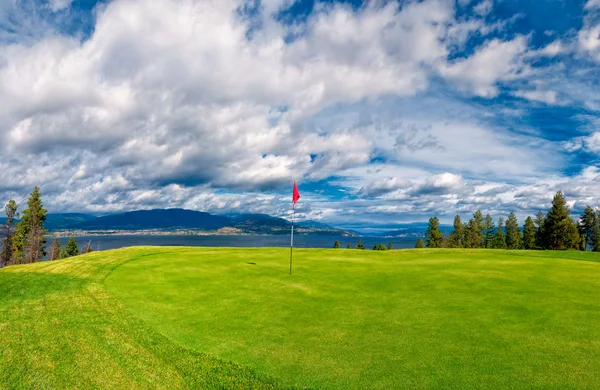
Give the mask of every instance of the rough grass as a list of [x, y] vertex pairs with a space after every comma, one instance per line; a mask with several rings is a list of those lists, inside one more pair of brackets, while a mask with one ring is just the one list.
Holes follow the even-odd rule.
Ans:
[[143, 248], [133, 248], [92, 254], [58, 262], [0, 269], [0, 388], [273, 388], [282, 386], [324, 388], [491, 388], [600, 388], [600, 262], [597, 254], [572, 252], [527, 252], [455, 250], [356, 251], [352, 250], [297, 250], [294, 254], [294, 275], [288, 276], [287, 249]]

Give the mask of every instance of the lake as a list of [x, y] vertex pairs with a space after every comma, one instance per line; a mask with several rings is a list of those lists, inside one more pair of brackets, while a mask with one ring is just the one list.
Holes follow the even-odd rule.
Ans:
[[[104, 250], [135, 246], [199, 246], [222, 247], [290, 247], [290, 237], [285, 235], [275, 236], [260, 235], [246, 236], [222, 236], [172, 235], [100, 235], [98, 236], [84, 236], [76, 237], [79, 246], [82, 250], [89, 241], [92, 245], [93, 250]], [[353, 248], [359, 237], [352, 237], [322, 236], [312, 235], [308, 236], [294, 236], [294, 247], [303, 248], [332, 248], [337, 239], [343, 249], [349, 243]], [[366, 249], [372, 249], [374, 245], [392, 243], [393, 248], [414, 248], [417, 238], [413, 237], [385, 238], [379, 237], [360, 237]], [[68, 237], [62, 237], [58, 239], [63, 246], [68, 241]], [[53, 239], [48, 237], [48, 251]]]

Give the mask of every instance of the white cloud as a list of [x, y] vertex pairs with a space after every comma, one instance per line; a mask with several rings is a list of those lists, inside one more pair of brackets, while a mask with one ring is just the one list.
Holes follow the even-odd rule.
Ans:
[[516, 96], [524, 98], [529, 100], [541, 102], [549, 105], [553, 105], [557, 103], [557, 92], [550, 90], [542, 90], [536, 89], [534, 90], [517, 91], [513, 93]]

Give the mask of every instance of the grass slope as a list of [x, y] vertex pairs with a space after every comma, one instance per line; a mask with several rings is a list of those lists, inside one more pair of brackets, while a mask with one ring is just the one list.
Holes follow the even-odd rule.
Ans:
[[63, 261], [0, 269], [0, 388], [277, 388], [283, 386], [326, 388], [600, 388], [600, 263], [597, 254], [569, 252], [525, 252], [449, 250], [413, 250], [384, 252], [345, 250], [295, 250], [295, 275], [287, 275], [287, 249], [141, 248], [131, 248], [87, 255]]
[[168, 250], [162, 249], [130, 249], [96, 253], [62, 261], [10, 267], [0, 270], [0, 389], [41, 388], [57, 389], [72, 388], [87, 389], [102, 388], [119, 389], [260, 388], [276, 388], [274, 381], [247, 368], [234, 363], [226, 362], [180, 346], [150, 328], [128, 312], [120, 303], [107, 293], [102, 281], [117, 267], [132, 259], [154, 255], [169, 256]]
[[295, 274], [287, 275], [287, 251], [282, 249], [182, 249], [165, 255], [148, 257], [129, 262], [116, 270], [107, 280], [108, 290], [136, 315], [182, 345], [252, 367], [259, 372], [272, 374], [284, 384], [320, 388], [474, 388], [600, 388], [600, 265], [597, 254], [460, 250], [391, 251], [387, 252], [344, 250], [299, 250], [295, 252]]

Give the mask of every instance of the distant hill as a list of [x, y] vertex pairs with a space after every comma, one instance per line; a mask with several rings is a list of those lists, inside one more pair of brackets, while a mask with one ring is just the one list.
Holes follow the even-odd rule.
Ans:
[[160, 229], [193, 229], [210, 230], [217, 229], [231, 225], [231, 220], [225, 217], [212, 215], [208, 213], [181, 209], [155, 209], [153, 210], [142, 210], [108, 215], [81, 222], [68, 226], [69, 229], [92, 230], [137, 230]]
[[73, 225], [96, 219], [98, 217], [90, 214], [78, 213], [52, 213], [47, 215], [47, 218], [44, 225], [47, 230], [56, 230], [65, 229]]

